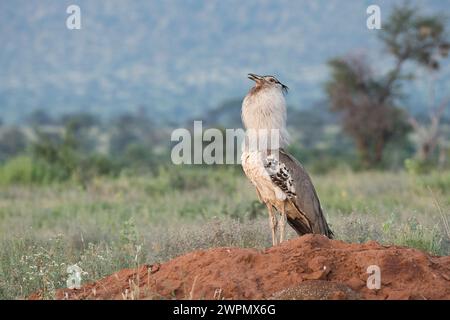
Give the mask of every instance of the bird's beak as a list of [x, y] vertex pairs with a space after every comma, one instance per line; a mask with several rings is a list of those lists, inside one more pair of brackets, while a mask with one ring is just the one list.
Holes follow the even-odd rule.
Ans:
[[262, 77], [255, 74], [249, 73], [248, 76], [249, 79], [254, 81], [258, 83], [258, 82], [262, 80]]

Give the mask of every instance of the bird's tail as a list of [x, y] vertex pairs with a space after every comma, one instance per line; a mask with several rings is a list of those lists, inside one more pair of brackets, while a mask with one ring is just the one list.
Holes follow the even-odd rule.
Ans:
[[330, 228], [329, 227], [326, 221], [324, 221], [324, 227], [319, 230], [311, 230], [311, 228], [304, 223], [301, 219], [287, 216], [287, 221], [290, 226], [294, 229], [299, 236], [304, 235], [310, 233], [322, 234], [331, 239], [335, 238], [334, 237], [334, 234]]
[[333, 231], [329, 228], [328, 224], [326, 224], [326, 233], [325, 235], [330, 239], [334, 239], [334, 235]]

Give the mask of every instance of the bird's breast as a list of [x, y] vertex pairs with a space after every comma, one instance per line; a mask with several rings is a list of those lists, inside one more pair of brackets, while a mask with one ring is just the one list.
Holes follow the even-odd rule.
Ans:
[[268, 171], [267, 170], [264, 165], [265, 159], [267, 159], [267, 154], [261, 151], [249, 152], [243, 151], [241, 159], [243, 169], [246, 175], [252, 183], [258, 190], [264, 202], [269, 202], [273, 203], [277, 201], [283, 201], [287, 198], [286, 195], [278, 186], [274, 185]]

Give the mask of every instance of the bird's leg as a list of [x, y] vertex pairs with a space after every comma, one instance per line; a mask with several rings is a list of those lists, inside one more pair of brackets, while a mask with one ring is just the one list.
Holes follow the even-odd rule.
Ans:
[[275, 246], [278, 244], [277, 241], [276, 231], [278, 223], [278, 222], [274, 213], [272, 205], [270, 203], [266, 203], [267, 208], [268, 208], [270, 224], [272, 233], [273, 246]]
[[286, 221], [287, 223], [287, 218], [285, 210], [285, 202], [283, 202], [282, 207], [280, 222], [280, 242], [281, 244], [284, 240], [285, 232]]

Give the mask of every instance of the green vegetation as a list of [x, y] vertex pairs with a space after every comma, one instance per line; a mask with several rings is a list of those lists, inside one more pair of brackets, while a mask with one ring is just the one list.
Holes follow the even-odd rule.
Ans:
[[[77, 264], [84, 270], [83, 282], [94, 280], [125, 267], [133, 267], [138, 264], [164, 261], [192, 250], [220, 246], [235, 246], [260, 248], [270, 246], [270, 234], [265, 208], [258, 202], [252, 187], [239, 171], [232, 168], [194, 168], [170, 167], [153, 174], [139, 176], [122, 174], [114, 178], [98, 177], [91, 180], [83, 187], [74, 181], [41, 185], [14, 185], [0, 186], [0, 299], [24, 297], [42, 288], [46, 298], [53, 298], [54, 288], [66, 286], [67, 266]], [[313, 177], [329, 221], [338, 238], [347, 241], [363, 242], [371, 240], [414, 247], [436, 254], [450, 255], [450, 235], [443, 222], [449, 215], [450, 199], [445, 196], [450, 190], [450, 172], [431, 173], [426, 175], [409, 175], [405, 173], [362, 172], [358, 173], [343, 170]], [[295, 237], [291, 229], [288, 236]]]

